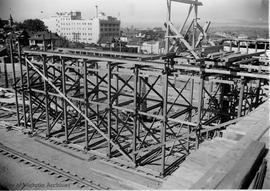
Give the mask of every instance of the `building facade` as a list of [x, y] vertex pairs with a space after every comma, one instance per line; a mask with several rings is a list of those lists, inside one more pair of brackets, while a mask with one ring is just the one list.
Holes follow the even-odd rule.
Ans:
[[34, 34], [29, 38], [29, 42], [30, 48], [35, 46], [42, 50], [52, 49], [56, 46], [59, 46], [61, 42], [61, 40], [57, 34], [45, 31], [41, 31]]
[[120, 21], [116, 18], [109, 16], [105, 16], [105, 14], [101, 13], [96, 17], [89, 19], [82, 19], [81, 12], [75, 11], [77, 12], [61, 13], [57, 13], [57, 15], [52, 17], [48, 19], [43, 19], [43, 21], [48, 28], [51, 32], [55, 32], [61, 36], [73, 42], [90, 43], [94, 43], [96, 44], [102, 41], [109, 41], [115, 37], [119, 37], [120, 33]]

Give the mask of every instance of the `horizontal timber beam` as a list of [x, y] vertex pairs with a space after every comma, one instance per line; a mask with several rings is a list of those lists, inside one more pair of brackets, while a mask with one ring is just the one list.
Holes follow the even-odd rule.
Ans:
[[200, 2], [191, 0], [173, 0], [171, 1], [182, 3], [195, 5], [200, 6], [204, 5]]

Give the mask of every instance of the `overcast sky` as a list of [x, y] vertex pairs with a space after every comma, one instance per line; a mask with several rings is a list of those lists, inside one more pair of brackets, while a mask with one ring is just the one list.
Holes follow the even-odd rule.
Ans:
[[[144, 25], [151, 25], [162, 24], [166, 19], [166, 0], [0, 0], [0, 18], [7, 19], [11, 13], [14, 19], [14, 20], [21, 21], [28, 18], [45, 18], [55, 14], [56, 12], [76, 10], [81, 11], [84, 18], [94, 17], [95, 13], [95, 5], [98, 5], [100, 11], [104, 12], [108, 15], [116, 16], [120, 15], [121, 20], [123, 25], [129, 25], [134, 24], [135, 26], [139, 24]], [[199, 8], [199, 17], [209, 21], [220, 22], [243, 21], [242, 20], [263, 22], [268, 21], [269, 4], [269, 0], [200, 0], [205, 5]], [[175, 21], [181, 23], [188, 10], [188, 5], [173, 2], [173, 17]]]

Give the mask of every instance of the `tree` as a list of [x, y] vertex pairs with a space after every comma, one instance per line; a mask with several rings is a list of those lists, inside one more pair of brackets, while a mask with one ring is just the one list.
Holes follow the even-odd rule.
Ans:
[[19, 30], [24, 29], [25, 30], [26, 29], [25, 25], [21, 22], [14, 22], [15, 28], [15, 30]]
[[3, 28], [4, 24], [4, 23], [0, 17], [0, 28]]
[[0, 17], [0, 28], [4, 28], [5, 25], [8, 25], [8, 21], [6, 20], [2, 20]]
[[24, 20], [23, 23], [17, 23], [17, 28], [23, 29], [26, 30], [35, 32], [42, 31], [46, 31], [47, 29], [47, 28], [44, 23], [44, 22], [38, 19], [26, 19], [28, 20]]

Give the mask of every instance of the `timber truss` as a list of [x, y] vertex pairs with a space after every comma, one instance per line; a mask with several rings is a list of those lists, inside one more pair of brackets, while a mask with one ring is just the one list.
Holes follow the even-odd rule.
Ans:
[[[57, 137], [67, 144], [71, 143], [79, 145], [86, 151], [92, 151], [111, 158], [120, 158], [134, 166], [146, 166], [158, 171], [163, 176], [172, 173], [192, 150], [197, 148], [203, 140], [216, 136], [217, 132], [254, 109], [267, 98], [264, 88], [269, 83], [269, 68], [256, 57], [264, 54], [264, 52], [243, 55], [239, 54], [233, 54], [199, 60], [190, 65], [190, 60], [168, 55], [158, 59], [144, 56], [125, 53], [118, 53], [103, 55], [97, 54], [93, 51], [85, 51], [84, 55], [80, 54], [70, 54], [56, 52], [26, 51], [18, 54], [21, 74], [20, 78], [14, 85], [15, 92], [22, 95], [22, 104], [17, 104], [18, 125], [22, 125], [29, 130], [33, 136], [37, 134], [49, 137]], [[22, 107], [22, 115], [18, 112]]]
[[[166, 35], [167, 40], [166, 43], [166, 48], [167, 52], [174, 52], [179, 55], [183, 55], [197, 59], [201, 59], [201, 50], [199, 49], [204, 41], [208, 44], [214, 46], [215, 44], [207, 38], [207, 32], [210, 26], [211, 22], [207, 21], [203, 27], [199, 24], [198, 19], [199, 21], [198, 14], [198, 7], [203, 5], [197, 0], [167, 0], [167, 20], [165, 26], [167, 30]], [[187, 16], [179, 30], [171, 20], [172, 6], [172, 2], [180, 3], [189, 5], [189, 8]], [[191, 17], [192, 12], [194, 12], [194, 16], [191, 20], [191, 22], [186, 28], [186, 25]]]

